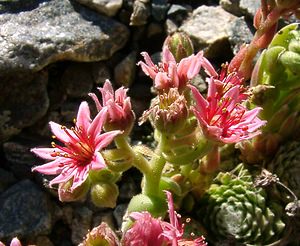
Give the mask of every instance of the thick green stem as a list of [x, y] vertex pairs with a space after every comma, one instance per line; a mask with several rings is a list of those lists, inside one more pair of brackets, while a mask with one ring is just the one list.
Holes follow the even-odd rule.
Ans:
[[157, 196], [159, 193], [159, 186], [162, 174], [163, 169], [166, 162], [164, 158], [162, 156], [162, 151], [164, 147], [166, 138], [164, 134], [162, 132], [160, 135], [160, 140], [158, 145], [150, 162], [150, 172], [144, 175], [144, 183], [142, 193], [148, 196]]
[[128, 142], [125, 136], [122, 135], [115, 137], [114, 141], [118, 149], [123, 149], [127, 151], [133, 158], [133, 165], [137, 168], [145, 175], [151, 173], [151, 169], [149, 164], [145, 157], [141, 154], [134, 151], [131, 146]]

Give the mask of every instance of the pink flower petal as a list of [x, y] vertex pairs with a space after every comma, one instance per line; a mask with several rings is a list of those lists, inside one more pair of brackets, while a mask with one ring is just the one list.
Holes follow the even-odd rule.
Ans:
[[122, 131], [116, 130], [112, 131], [110, 131], [97, 136], [95, 142], [95, 149], [98, 151], [109, 145], [113, 140], [116, 136], [122, 133]]
[[33, 149], [29, 150], [39, 157], [47, 160], [53, 160], [57, 158], [58, 157], [54, 156], [52, 155], [56, 152], [60, 152], [60, 150], [56, 148], [31, 148]]
[[20, 242], [17, 237], [14, 237], [11, 242], [10, 245], [11, 246], [22, 246]]
[[82, 102], [79, 107], [78, 113], [77, 115], [76, 126], [86, 132], [91, 123], [90, 112], [89, 107], [87, 103], [88, 102]]
[[[190, 88], [196, 102], [195, 108], [198, 110], [199, 114], [203, 115], [204, 116], [206, 111], [209, 104], [208, 103], [201, 94], [195, 86], [189, 85]], [[206, 117], [202, 117], [205, 118], [207, 118]]]
[[77, 168], [75, 173], [73, 177], [73, 183], [71, 189], [72, 190], [76, 189], [78, 187], [85, 182], [88, 176], [89, 166], [82, 166], [84, 167]]
[[66, 143], [71, 142], [75, 139], [78, 139], [71, 130], [68, 129], [63, 126], [51, 121], [50, 120], [49, 124], [52, 131], [56, 138], [62, 142]]
[[100, 154], [102, 153], [96, 152], [93, 159], [90, 164], [91, 168], [91, 170], [100, 170], [106, 167], [106, 164], [104, 159], [102, 155]]
[[89, 93], [88, 95], [92, 98], [95, 103], [97, 110], [98, 111], [100, 111], [102, 109], [102, 105], [100, 103], [98, 98], [95, 93]]
[[102, 128], [106, 120], [107, 116], [107, 107], [104, 107], [96, 116], [90, 125], [87, 132], [88, 132], [88, 135], [93, 139], [95, 139], [97, 135], [101, 134]]
[[32, 171], [37, 171], [44, 174], [49, 175], [55, 175], [60, 173], [63, 169], [63, 164], [70, 161], [71, 160], [69, 160], [65, 158], [58, 158], [55, 160], [42, 165], [38, 166], [32, 168]]
[[[76, 171], [76, 166], [74, 166], [67, 169], [64, 169], [60, 174], [49, 182], [49, 184], [52, 188], [52, 185], [62, 183], [64, 183], [68, 181], [73, 178], [73, 177], [75, 174], [77, 170]], [[73, 188], [72, 186], [71, 189]]]
[[168, 47], [166, 46], [163, 47], [162, 56], [162, 62], [168, 64], [168, 63], [172, 63], [176, 64], [176, 61], [173, 55], [170, 51]]

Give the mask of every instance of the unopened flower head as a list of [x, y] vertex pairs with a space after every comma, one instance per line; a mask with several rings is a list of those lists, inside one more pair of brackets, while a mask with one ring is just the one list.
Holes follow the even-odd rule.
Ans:
[[193, 54], [194, 52], [193, 44], [191, 40], [187, 34], [181, 32], [177, 32], [173, 34], [169, 36], [168, 36], [164, 42], [163, 46], [167, 46], [173, 55], [177, 63], [178, 63], [184, 58], [189, 56]]
[[206, 100], [194, 86], [190, 86], [193, 95], [195, 99], [195, 105], [191, 108], [197, 118], [205, 136], [210, 139], [222, 143], [236, 143], [246, 139], [249, 139], [259, 134], [260, 134], [259, 128], [265, 124], [266, 122], [259, 119], [257, 116], [261, 109], [262, 108], [256, 108], [249, 110], [241, 104], [242, 97], [240, 95], [240, 89], [238, 85], [232, 87], [223, 94], [218, 92], [218, 86], [216, 80], [210, 80], [207, 97]]
[[53, 122], [49, 123], [55, 138], [65, 145], [62, 146], [53, 142], [52, 144], [52, 148], [34, 148], [30, 150], [41, 158], [51, 161], [43, 165], [34, 167], [32, 170], [49, 175], [58, 175], [57, 177], [50, 181], [50, 185], [62, 183], [72, 180], [72, 186], [69, 188], [72, 190], [84, 183], [88, 176], [90, 170], [99, 170], [106, 167], [105, 161], [99, 151], [111, 143], [115, 136], [121, 133], [121, 131], [112, 131], [101, 134], [102, 128], [107, 116], [107, 108], [102, 108], [92, 121], [90, 117], [90, 111], [87, 102], [81, 102], [75, 123], [75, 127], [69, 129], [63, 126]]
[[107, 121], [105, 125], [112, 129], [120, 129], [125, 131], [132, 127], [135, 118], [134, 113], [132, 110], [130, 97], [127, 96], [127, 89], [123, 87], [118, 88], [115, 92], [110, 81], [106, 80], [104, 84], [103, 88], [98, 88], [102, 95], [102, 106], [97, 96], [93, 93], [88, 94], [91, 96], [95, 103], [98, 111], [100, 111], [103, 107], [107, 107], [108, 111], [108, 116]]
[[154, 127], [159, 130], [166, 133], [173, 133], [182, 128], [186, 121], [188, 114], [187, 103], [185, 97], [179, 93], [177, 88], [172, 88], [167, 92], [159, 95], [153, 99], [149, 110], [145, 111], [140, 119], [140, 125], [144, 122], [149, 118]]
[[177, 88], [180, 92], [184, 91], [189, 80], [193, 79], [199, 72], [201, 67], [203, 52], [201, 51], [195, 55], [191, 55], [182, 59], [178, 64], [167, 46], [164, 46], [162, 53], [162, 61], [156, 65], [155, 65], [146, 51], [141, 53], [144, 58], [145, 62], [138, 62], [145, 74], [151, 78], [154, 82], [154, 86], [159, 92], [163, 91], [167, 91], [171, 88]]

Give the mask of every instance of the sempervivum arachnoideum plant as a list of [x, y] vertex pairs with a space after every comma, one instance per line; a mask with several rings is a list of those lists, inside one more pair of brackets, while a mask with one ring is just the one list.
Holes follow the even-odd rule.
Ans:
[[[267, 169], [278, 177], [281, 183], [282, 183], [294, 192], [297, 197], [300, 197], [300, 141], [293, 141], [283, 145], [282, 145], [274, 158], [267, 166]], [[279, 197], [279, 198], [285, 202], [289, 202], [294, 199], [289, 192], [288, 192], [280, 186], [276, 185], [272, 188], [272, 193]]]
[[272, 243], [280, 239], [285, 228], [285, 224], [281, 221], [282, 209], [276, 204], [268, 204], [266, 194], [263, 189], [254, 187], [251, 176], [243, 164], [239, 164], [232, 172], [222, 172], [218, 174], [214, 182], [207, 191], [206, 195], [202, 198], [202, 206], [199, 212], [199, 216], [202, 217], [204, 224], [209, 232], [210, 239], [215, 242], [228, 239], [247, 244], [258, 245], [264, 245]]

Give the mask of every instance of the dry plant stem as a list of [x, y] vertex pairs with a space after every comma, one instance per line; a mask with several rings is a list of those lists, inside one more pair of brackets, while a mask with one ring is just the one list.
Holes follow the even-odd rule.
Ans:
[[[244, 79], [249, 79], [251, 75], [252, 69], [253, 64], [252, 63], [255, 56], [260, 49], [264, 48], [269, 44], [273, 37], [275, 33], [275, 31], [271, 33], [272, 29], [272, 28], [276, 27], [278, 21], [281, 15], [281, 11], [277, 8], [274, 8], [266, 17], [263, 21], [259, 26], [251, 42], [247, 47], [246, 53], [244, 58], [239, 68], [239, 72], [246, 78]], [[264, 16], [266, 11], [263, 8], [263, 14]], [[269, 37], [264, 37], [264, 35], [266, 35]]]
[[220, 161], [220, 155], [219, 148], [217, 144], [216, 144], [212, 146], [211, 151], [207, 154], [205, 162], [204, 162], [202, 167], [201, 170], [202, 171], [206, 173], [212, 173], [218, 170], [219, 169]]
[[149, 164], [145, 157], [141, 154], [137, 152], [134, 151], [131, 146], [128, 142], [125, 136], [121, 135], [119, 136], [117, 136], [114, 140], [117, 147], [117, 148], [126, 150], [133, 158], [133, 166], [135, 166], [141, 172], [145, 175], [150, 173], [151, 171]]

